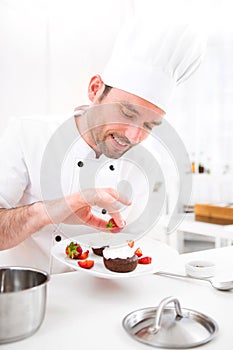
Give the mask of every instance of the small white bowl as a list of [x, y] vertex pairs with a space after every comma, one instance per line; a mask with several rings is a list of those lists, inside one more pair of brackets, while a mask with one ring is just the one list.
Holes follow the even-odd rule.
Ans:
[[213, 277], [215, 273], [216, 267], [214, 263], [210, 261], [202, 260], [197, 260], [193, 261], [189, 261], [185, 266], [186, 274], [192, 277], [203, 278]]

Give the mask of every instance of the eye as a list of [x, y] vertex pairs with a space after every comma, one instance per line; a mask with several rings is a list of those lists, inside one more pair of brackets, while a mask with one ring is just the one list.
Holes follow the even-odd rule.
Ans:
[[128, 119], [132, 119], [135, 117], [133, 115], [123, 112], [124, 117], [126, 117]]
[[135, 117], [135, 115], [130, 113], [130, 112], [127, 111], [123, 109], [121, 111], [124, 117], [128, 119], [134, 119]]

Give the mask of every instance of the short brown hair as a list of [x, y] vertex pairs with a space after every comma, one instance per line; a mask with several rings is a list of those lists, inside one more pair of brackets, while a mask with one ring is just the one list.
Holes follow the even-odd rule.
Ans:
[[99, 102], [101, 102], [108, 94], [112, 88], [111, 86], [105, 85], [104, 91], [103, 92], [99, 99]]

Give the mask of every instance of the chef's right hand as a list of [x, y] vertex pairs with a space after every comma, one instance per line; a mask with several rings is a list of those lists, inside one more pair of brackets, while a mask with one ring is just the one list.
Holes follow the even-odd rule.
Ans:
[[93, 206], [97, 206], [103, 209], [103, 207], [115, 221], [117, 225], [122, 228], [126, 225], [120, 213], [120, 209], [122, 208], [122, 204], [128, 206], [131, 204], [127, 197], [111, 188], [100, 188], [98, 189], [87, 189], [81, 192], [75, 193], [57, 200], [45, 202], [45, 206], [50, 222], [48, 223], [56, 223], [79, 224], [91, 226], [102, 231], [106, 230], [107, 221], [94, 215], [91, 210]]

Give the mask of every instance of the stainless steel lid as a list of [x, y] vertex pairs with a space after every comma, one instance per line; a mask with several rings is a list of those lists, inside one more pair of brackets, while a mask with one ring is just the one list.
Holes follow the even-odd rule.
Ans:
[[[209, 342], [216, 334], [218, 330], [218, 325], [213, 319], [197, 311], [183, 308], [181, 309], [179, 301], [173, 297], [169, 297], [162, 300], [158, 307], [154, 308], [153, 307], [136, 310], [127, 315], [123, 320], [123, 326], [127, 332], [135, 339], [140, 342], [159, 348], [169, 348], [180, 349], [191, 348]], [[167, 307], [167, 304], [171, 303], [172, 301], [176, 307]]]

